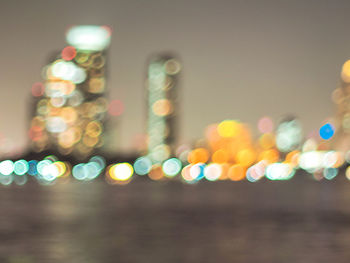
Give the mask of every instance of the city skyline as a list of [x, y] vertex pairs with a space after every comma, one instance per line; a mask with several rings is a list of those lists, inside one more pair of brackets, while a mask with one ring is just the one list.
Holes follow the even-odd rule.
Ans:
[[[173, 4], [154, 1], [148, 5], [137, 1], [112, 3], [106, 0], [100, 4], [91, 2], [83, 6], [82, 1], [68, 7], [68, 2], [55, 3], [51, 6], [43, 1], [36, 1], [47, 13], [26, 7], [26, 1], [20, 10], [15, 3], [4, 6], [2, 20], [7, 22], [0, 26], [0, 32], [7, 36], [2, 43], [1, 84], [5, 93], [0, 99], [1, 117], [0, 132], [24, 148], [26, 144], [27, 116], [31, 85], [39, 80], [40, 70], [47, 60], [47, 54], [64, 46], [64, 30], [71, 24], [109, 24], [113, 30], [111, 52], [109, 98], [122, 100], [126, 108], [120, 119], [121, 133], [119, 150], [130, 150], [134, 137], [145, 132], [143, 87], [146, 58], [154, 52], [168, 50], [177, 52], [183, 60], [180, 130], [181, 141], [188, 142], [201, 138], [206, 125], [226, 119], [238, 119], [250, 125], [256, 131], [256, 121], [266, 114], [277, 122], [290, 112], [298, 117], [306, 131], [318, 130], [324, 120], [336, 111], [330, 96], [340, 83], [340, 71], [343, 64], [350, 56], [350, 38], [346, 33], [350, 18], [346, 15], [347, 1], [337, 1], [333, 4], [319, 1], [287, 3], [272, 1], [243, 3], [239, 2], [227, 3], [201, 2], [201, 8], [197, 9], [195, 3], [180, 2]], [[80, 7], [85, 11], [84, 15], [76, 15]], [[60, 17], [65, 17], [65, 24], [60, 21]], [[58, 10], [54, 14], [48, 10]]]

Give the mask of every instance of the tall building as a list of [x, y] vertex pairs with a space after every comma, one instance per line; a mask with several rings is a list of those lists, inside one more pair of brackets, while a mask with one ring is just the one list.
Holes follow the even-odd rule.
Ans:
[[72, 155], [80, 159], [86, 158], [103, 145], [103, 134], [108, 102], [104, 96], [106, 87], [106, 50], [109, 46], [111, 33], [108, 27], [91, 25], [91, 26], [73, 26], [67, 31], [66, 40], [68, 44], [43, 70], [43, 81], [34, 85], [32, 91], [36, 99], [33, 116], [30, 125], [29, 135], [31, 142], [32, 149], [37, 152], [48, 150], [57, 151], [64, 155]]
[[177, 101], [178, 77], [181, 70], [181, 64], [177, 59], [169, 55], [159, 55], [151, 58], [148, 65], [147, 80], [147, 98], [148, 104], [147, 115], [147, 155], [151, 160], [153, 164], [160, 163], [174, 154], [174, 148], [177, 138], [178, 123], [176, 121], [177, 116], [176, 105]]
[[344, 152], [349, 151], [350, 147], [350, 60], [344, 63], [341, 73], [341, 86], [335, 90], [332, 95], [332, 98], [337, 108], [336, 117], [336, 121], [335, 134], [332, 140], [332, 148], [336, 150]]

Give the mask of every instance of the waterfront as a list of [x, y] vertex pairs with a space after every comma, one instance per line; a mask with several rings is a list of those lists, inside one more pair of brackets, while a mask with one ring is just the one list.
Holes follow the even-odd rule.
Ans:
[[350, 240], [350, 183], [344, 178], [337, 178], [333, 181], [318, 182], [300, 177], [287, 182], [277, 182], [265, 181], [256, 183], [242, 182], [201, 182], [196, 185], [187, 185], [177, 182], [157, 182], [136, 180], [125, 186], [112, 186], [102, 182], [85, 183], [73, 182], [44, 187], [34, 183], [23, 186], [0, 187], [0, 248], [1, 262], [133, 262], [341, 262], [348, 262], [350, 258], [349, 244]]

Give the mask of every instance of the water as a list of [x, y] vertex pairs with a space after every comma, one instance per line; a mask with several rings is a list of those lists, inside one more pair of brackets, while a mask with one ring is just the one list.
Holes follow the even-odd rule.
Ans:
[[228, 182], [202, 183], [195, 185], [186, 185], [176, 182], [163, 183], [136, 180], [125, 186], [111, 186], [102, 182], [86, 183], [74, 182], [45, 187], [33, 183], [23, 187], [15, 186], [0, 188], [0, 262], [11, 263], [62, 262], [84, 263], [111, 262], [280, 262], [350, 262], [350, 182], [343, 179], [327, 182], [319, 182], [303, 179], [294, 179], [288, 182], [264, 182], [252, 183], [246, 182], [232, 183]]

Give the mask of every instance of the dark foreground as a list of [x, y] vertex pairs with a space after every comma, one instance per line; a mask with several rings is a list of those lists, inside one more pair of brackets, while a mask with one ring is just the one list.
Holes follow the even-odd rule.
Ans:
[[139, 262], [201, 262], [252, 262], [256, 263], [267, 262], [328, 262], [350, 262], [350, 182], [340, 179], [329, 182], [319, 182], [301, 179], [294, 179], [288, 182], [260, 182], [253, 184], [248, 182], [232, 183], [228, 182], [202, 183], [195, 185], [185, 185], [177, 182], [163, 183], [147, 181], [134, 181], [126, 186], [111, 186], [102, 182], [88, 183], [75, 182], [45, 187], [34, 184], [23, 186], [0, 187], [0, 262], [9, 263], [64, 262], [70, 263]]

